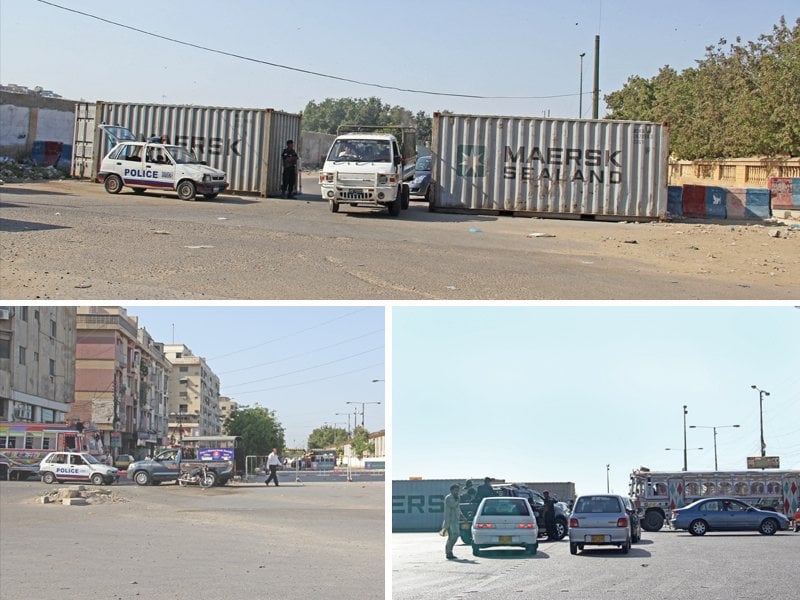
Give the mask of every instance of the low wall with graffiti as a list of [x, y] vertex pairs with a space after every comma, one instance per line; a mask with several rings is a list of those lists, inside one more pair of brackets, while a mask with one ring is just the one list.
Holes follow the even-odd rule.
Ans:
[[760, 188], [695, 185], [669, 186], [667, 212], [669, 217], [749, 220], [776, 217], [800, 216], [800, 178], [787, 178], [777, 177], [767, 179], [766, 187]]

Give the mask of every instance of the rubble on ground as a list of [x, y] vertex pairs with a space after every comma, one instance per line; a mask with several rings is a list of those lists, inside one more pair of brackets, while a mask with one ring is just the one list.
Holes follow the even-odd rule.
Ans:
[[62, 179], [67, 177], [68, 173], [53, 166], [42, 166], [38, 165], [30, 159], [26, 159], [19, 161], [7, 156], [0, 156], [0, 183], [24, 183], [39, 180], [45, 180]]
[[115, 495], [113, 491], [107, 488], [101, 487], [87, 489], [85, 486], [81, 485], [76, 487], [60, 488], [49, 492], [37, 498], [37, 503], [46, 504], [79, 505], [128, 502], [128, 500], [119, 496]]

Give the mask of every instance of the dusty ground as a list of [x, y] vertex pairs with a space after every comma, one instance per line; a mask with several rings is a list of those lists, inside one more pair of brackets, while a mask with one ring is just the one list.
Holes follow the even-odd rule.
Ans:
[[74, 180], [1, 185], [0, 262], [0, 297], [11, 299], [367, 299], [478, 300], [619, 299], [797, 300], [800, 296], [800, 222], [609, 222], [429, 213], [425, 204], [416, 202], [396, 220], [368, 209], [348, 209], [332, 216], [309, 180], [297, 200], [225, 196], [214, 202], [184, 203], [168, 196], [107, 195], [99, 185]]

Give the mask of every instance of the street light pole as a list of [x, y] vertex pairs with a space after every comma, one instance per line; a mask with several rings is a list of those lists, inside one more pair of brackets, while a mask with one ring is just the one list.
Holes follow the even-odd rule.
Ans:
[[718, 469], [717, 450], [717, 428], [723, 428], [730, 427], [737, 428], [741, 425], [735, 424], [736, 425], [716, 426], [699, 426], [693, 425], [689, 428], [710, 428], [713, 430], [714, 442], [714, 451], [715, 467], [715, 471], [719, 470]]
[[351, 434], [350, 433], [350, 414], [349, 412], [347, 413], [335, 413], [335, 415], [340, 416], [344, 416], [346, 415], [348, 420], [347, 424], [348, 430], [347, 428], [348, 438]]
[[684, 463], [683, 470], [685, 473], [688, 469], [687, 458], [687, 420], [686, 418], [688, 413], [687, 409], [687, 405], [683, 405], [683, 410], [684, 432], [684, 454], [683, 452], [684, 459]]
[[606, 464], [607, 474], [607, 493], [610, 493], [610, 481], [609, 476], [610, 468], [610, 464]]
[[[381, 401], [365, 402], [348, 401], [347, 404], [361, 404], [362, 408], [361, 415], [361, 425], [363, 429], [365, 424], [364, 418], [365, 408], [365, 404], [381, 404]], [[355, 410], [356, 415], [358, 414], [357, 407]]]
[[763, 420], [763, 402], [764, 396], [768, 396], [771, 394], [764, 390], [759, 389], [756, 385], [751, 385], [751, 388], [757, 390], [759, 393], [760, 424], [761, 448], [761, 457], [765, 457], [766, 453], [766, 447], [764, 439]]
[[582, 106], [583, 92], [582, 94], [583, 86], [583, 61], [585, 54], [587, 53], [583, 52], [579, 55], [580, 59], [580, 73], [579, 96], [579, 119], [582, 119]]

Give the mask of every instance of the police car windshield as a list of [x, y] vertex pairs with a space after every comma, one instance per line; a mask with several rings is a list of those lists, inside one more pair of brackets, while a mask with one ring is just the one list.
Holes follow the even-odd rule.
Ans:
[[179, 146], [166, 146], [165, 148], [170, 155], [177, 164], [199, 164], [200, 162], [191, 151]]
[[84, 453], [81, 455], [88, 463], [93, 464], [99, 464], [99, 461], [93, 456], [89, 454]]

